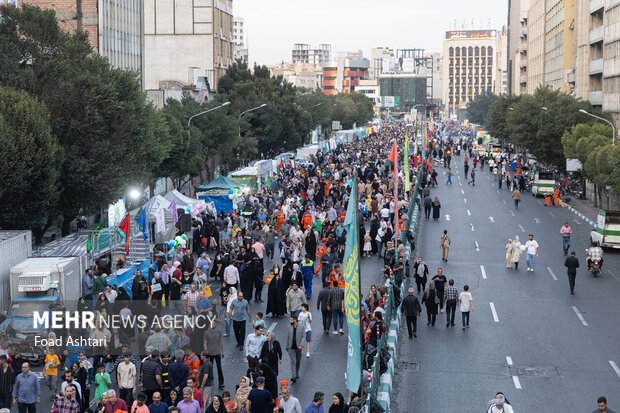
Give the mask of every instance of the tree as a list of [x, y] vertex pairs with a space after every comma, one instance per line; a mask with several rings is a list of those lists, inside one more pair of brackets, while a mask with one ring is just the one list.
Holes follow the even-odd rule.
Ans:
[[473, 123], [482, 125], [486, 125], [487, 121], [487, 116], [489, 112], [490, 107], [498, 100], [498, 96], [490, 91], [486, 91], [474, 97], [475, 99], [467, 103], [467, 114], [469, 121]]
[[517, 104], [520, 100], [520, 96], [512, 95], [501, 95], [489, 108], [488, 114], [487, 114], [485, 126], [488, 131], [493, 137], [507, 141], [509, 140], [509, 134], [506, 123], [510, 108]]
[[[0, 195], [0, 227], [7, 229], [35, 228], [39, 226], [49, 210], [57, 201], [62, 150], [56, 138], [51, 133], [50, 116], [45, 105], [30, 97], [26, 92], [0, 86], [0, 145], [3, 149], [0, 153]], [[34, 236], [40, 241], [42, 233], [38, 232]]]
[[23, 89], [44, 102], [50, 112], [52, 131], [65, 151], [61, 170], [58, 202], [55, 210], [49, 210], [50, 215], [57, 212], [64, 216], [63, 235], [68, 233], [70, 223], [78, 213], [98, 212], [105, 206], [123, 196], [130, 185], [142, 184], [152, 178], [156, 169], [168, 155], [171, 145], [165, 136], [158, 136], [160, 124], [155, 109], [147, 103], [136, 72], [111, 68], [106, 59], [93, 53], [85, 33], [66, 34], [60, 30], [53, 11], [43, 11], [25, 4], [21, 9], [10, 7], [2, 9], [4, 19], [0, 23], [0, 66], [2, 73], [2, 83]]

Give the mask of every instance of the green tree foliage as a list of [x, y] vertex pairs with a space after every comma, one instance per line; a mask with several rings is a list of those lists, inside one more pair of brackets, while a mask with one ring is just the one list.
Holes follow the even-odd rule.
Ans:
[[32, 98], [25, 92], [0, 86], [0, 145], [3, 149], [0, 153], [0, 192], [0, 228], [20, 229], [37, 225], [44, 217], [46, 212], [57, 201], [62, 150], [51, 130], [49, 113], [44, 105]]
[[494, 103], [498, 100], [498, 96], [490, 91], [486, 91], [476, 96], [474, 100], [468, 102], [467, 107], [467, 115], [470, 122], [477, 124], [486, 125], [487, 123], [487, 116], [489, 112], [489, 109], [493, 103]]
[[486, 119], [485, 127], [492, 136], [500, 139], [509, 140], [509, 134], [507, 128], [507, 118], [509, 114], [510, 108], [517, 104], [520, 100], [520, 96], [512, 95], [501, 95], [489, 108], [489, 110]]
[[364, 95], [360, 93], [354, 93], [348, 94], [342, 93], [335, 96], [335, 106], [333, 106], [333, 120], [340, 121], [341, 125], [343, 129], [348, 129], [352, 128], [354, 123], [359, 127], [369, 122], [374, 117], [372, 102]]

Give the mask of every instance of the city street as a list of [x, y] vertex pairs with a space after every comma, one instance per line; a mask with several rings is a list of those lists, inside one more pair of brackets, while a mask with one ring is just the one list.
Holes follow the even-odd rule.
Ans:
[[[587, 271], [585, 250], [588, 246], [591, 227], [564, 208], [545, 208], [542, 200], [523, 192], [519, 208], [515, 209], [511, 194], [505, 187], [501, 190], [486, 166], [482, 174], [478, 167], [475, 187], [468, 185], [463, 173], [463, 156], [453, 158], [453, 186], [445, 185], [444, 167], [439, 166], [438, 187], [431, 190], [431, 198], [437, 196], [441, 202], [441, 221], [422, 219], [412, 261], [419, 255], [424, 257], [432, 277], [440, 265], [448, 279], [453, 278], [460, 293], [467, 283], [473, 296], [474, 310], [471, 314], [471, 328], [463, 331], [457, 306], [456, 327], [445, 328], [445, 314], [439, 314], [435, 327], [427, 327], [425, 306], [419, 320], [417, 339], [408, 340], [404, 320], [401, 329], [392, 410], [425, 412], [438, 411], [481, 412], [498, 391], [504, 392], [515, 410], [520, 412], [551, 411], [588, 412], [595, 408], [598, 395], [617, 396], [620, 391], [620, 345], [620, 302], [620, 256], [614, 252], [605, 251], [602, 275], [595, 279]], [[505, 267], [505, 244], [517, 234], [524, 245], [530, 232], [541, 245], [534, 272], [526, 272], [525, 253], [521, 257], [518, 271]], [[559, 229], [567, 219], [573, 230], [571, 250], [575, 250], [580, 263], [574, 296], [570, 295]], [[452, 239], [449, 262], [442, 264], [439, 240], [445, 228]], [[409, 278], [408, 283], [415, 286], [414, 280]]]

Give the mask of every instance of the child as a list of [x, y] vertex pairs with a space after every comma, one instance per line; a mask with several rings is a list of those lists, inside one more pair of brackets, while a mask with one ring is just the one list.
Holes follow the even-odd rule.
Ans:
[[256, 320], [253, 324], [254, 328], [259, 327], [257, 326], [262, 326], [265, 331], [266, 329], [266, 324], [264, 320], [263, 321], [263, 316], [264, 316], [262, 312], [257, 312], [256, 316]]
[[53, 394], [56, 392], [57, 388], [58, 375], [57, 368], [60, 364], [60, 361], [54, 347], [50, 346], [45, 357], [44, 364], [45, 362], [45, 370], [44, 372], [47, 383], [51, 393]]
[[311, 332], [312, 334], [311, 327], [312, 317], [310, 311], [309, 313], [309, 308], [308, 304], [304, 303], [301, 306], [301, 312], [298, 317], [298, 321], [301, 327], [305, 327], [306, 340], [306, 344], [307, 350], [306, 357], [309, 358], [310, 354]]
[[363, 253], [365, 257], [369, 256], [372, 250], [371, 239], [370, 235], [367, 232], [364, 237]]
[[236, 412], [235, 406], [235, 402], [230, 399], [230, 394], [227, 390], [222, 393], [222, 397], [223, 403], [225, 408], [228, 413], [232, 413]]
[[96, 386], [95, 399], [97, 401], [101, 400], [102, 394], [108, 391], [111, 384], [111, 379], [109, 373], [105, 373], [105, 366], [103, 363], [99, 363], [97, 367], [98, 372], [97, 373], [94, 380], [95, 386]]

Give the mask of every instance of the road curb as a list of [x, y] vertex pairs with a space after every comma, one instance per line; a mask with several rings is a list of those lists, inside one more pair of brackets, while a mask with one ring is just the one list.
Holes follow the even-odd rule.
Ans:
[[570, 205], [566, 205], [566, 208], [570, 211], [572, 212], [580, 218], [590, 225], [595, 229], [597, 229], [597, 224], [588, 218], [586, 217], [580, 212], [571, 206]]

